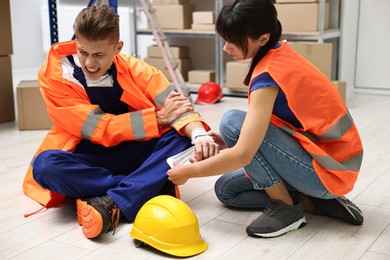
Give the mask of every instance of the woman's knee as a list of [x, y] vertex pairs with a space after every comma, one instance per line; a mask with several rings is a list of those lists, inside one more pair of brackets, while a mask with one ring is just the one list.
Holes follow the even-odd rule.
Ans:
[[219, 127], [219, 130], [222, 137], [228, 146], [230, 147], [234, 145], [238, 139], [242, 125], [246, 115], [246, 112], [239, 110], [237, 110], [233, 109], [235, 110], [230, 110], [224, 113], [221, 119]]
[[245, 174], [243, 169], [241, 169], [225, 174], [218, 178], [214, 185], [214, 190], [217, 197], [220, 201], [221, 202], [226, 205], [229, 205], [231, 200], [235, 198], [238, 194], [247, 188], [244, 182], [242, 182], [242, 178], [245, 178]]

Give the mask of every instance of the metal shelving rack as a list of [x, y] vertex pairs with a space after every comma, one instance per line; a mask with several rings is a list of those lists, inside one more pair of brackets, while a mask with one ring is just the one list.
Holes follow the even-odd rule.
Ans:
[[[341, 0], [331, 0], [332, 8], [328, 11], [334, 17], [333, 26], [338, 29], [334, 29], [324, 30], [325, 14], [325, 4], [326, 0], [319, 0], [319, 12], [318, 19], [319, 31], [314, 33], [296, 32], [290, 32], [282, 34], [282, 39], [293, 41], [313, 41], [321, 43], [327, 40], [337, 39], [337, 43], [334, 47], [333, 62], [334, 62], [333, 66], [334, 70], [333, 75], [337, 74], [338, 41], [341, 35], [339, 28], [340, 23], [339, 18], [340, 16]], [[240, 96], [246, 96], [246, 92], [237, 91], [233, 91], [223, 87], [224, 86], [225, 67], [223, 49], [223, 41], [219, 35], [214, 32], [206, 31], [193, 31], [189, 29], [185, 30], [164, 30], [164, 32], [168, 37], [209, 38], [215, 40], [215, 81], [222, 86], [225, 95]], [[58, 41], [57, 8], [56, 0], [48, 0], [49, 8], [51, 42], [53, 43]], [[152, 34], [151, 30], [141, 29], [137, 28], [136, 15], [134, 15], [134, 27], [135, 35], [133, 44], [135, 51], [134, 55], [137, 56], [137, 43], [136, 36], [144, 34]], [[223, 0], [214, 0], [214, 10], [216, 17], [223, 6]], [[133, 7], [135, 11], [137, 8], [137, 0], [133, 0]], [[196, 92], [198, 88], [194, 87], [190, 87], [190, 92]]]
[[[307, 32], [287, 32], [282, 34], [282, 39], [293, 41], [312, 41], [322, 43], [327, 40], [335, 39], [339, 39], [341, 35], [339, 28], [340, 0], [334, 0], [330, 1], [332, 5], [328, 13], [335, 15], [332, 26], [337, 29], [324, 29], [325, 21], [325, 6], [326, 0], [319, 0], [319, 12], [318, 19], [319, 31], [311, 33]], [[189, 29], [183, 30], [172, 30], [164, 29], [165, 34], [170, 37], [179, 37], [183, 38], [187, 37], [192, 38], [215, 38], [215, 67], [216, 77], [215, 81], [222, 86], [224, 86], [225, 71], [223, 48], [223, 41], [220, 36], [213, 32], [193, 31]], [[246, 96], [247, 92], [237, 91], [233, 91], [223, 87], [223, 93], [228, 96]], [[223, 5], [223, 0], [214, 0], [214, 11], [217, 17]], [[334, 70], [333, 74], [337, 75], [337, 70], [338, 42], [337, 40], [337, 45], [334, 49], [334, 64], [333, 66]], [[136, 28], [136, 34], [151, 34], [150, 30]], [[190, 88], [190, 92], [196, 92], [198, 88]]]
[[[333, 66], [334, 70], [333, 75], [337, 74], [338, 41], [341, 35], [339, 28], [339, 17], [341, 6], [341, 0], [333, 0], [329, 2], [331, 5], [329, 13], [334, 15], [331, 26], [337, 28], [335, 29], [324, 30], [325, 14], [325, 6], [326, 0], [319, 0], [319, 15], [318, 17], [319, 31], [314, 33], [296, 32], [288, 32], [282, 34], [282, 39], [294, 41], [313, 41], [321, 43], [327, 40], [336, 39], [336, 47], [334, 50]], [[214, 32], [204, 31], [193, 31], [189, 29], [185, 30], [164, 30], [164, 32], [168, 37], [210, 38], [215, 40], [215, 64], [216, 82], [222, 86], [225, 95], [238, 96], [246, 96], [246, 92], [236, 91], [232, 91], [224, 87], [225, 69], [223, 47], [223, 41], [219, 35]], [[58, 41], [57, 10], [56, 0], [48, 0], [49, 5], [50, 27], [52, 43]], [[137, 56], [137, 35], [148, 34], [152, 34], [151, 30], [141, 29], [137, 28], [136, 15], [134, 15], [134, 27], [135, 35], [133, 44], [135, 51], [133, 55]], [[223, 0], [214, 0], [214, 11], [217, 17], [223, 5]], [[133, 0], [134, 14], [137, 9], [137, 0]], [[190, 92], [196, 92], [197, 88], [190, 87]]]

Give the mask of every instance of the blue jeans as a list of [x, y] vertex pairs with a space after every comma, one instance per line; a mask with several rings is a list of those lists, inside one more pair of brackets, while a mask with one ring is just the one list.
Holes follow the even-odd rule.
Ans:
[[[275, 126], [270, 124], [263, 141], [260, 147], [251, 162], [242, 169], [226, 174], [219, 178], [215, 185], [215, 192], [220, 201], [226, 205], [239, 208], [258, 209], [266, 207], [269, 203], [270, 199], [264, 190], [275, 186], [283, 182], [289, 191], [294, 192], [300, 192], [315, 197], [326, 199], [336, 198], [336, 196], [328, 192], [313, 169], [312, 158], [295, 138]], [[233, 147], [238, 140], [240, 133], [246, 114], [246, 112], [238, 110], [230, 110], [223, 115], [220, 124], [220, 133], [224, 141], [228, 147]], [[245, 175], [245, 171], [249, 175], [249, 180]]]

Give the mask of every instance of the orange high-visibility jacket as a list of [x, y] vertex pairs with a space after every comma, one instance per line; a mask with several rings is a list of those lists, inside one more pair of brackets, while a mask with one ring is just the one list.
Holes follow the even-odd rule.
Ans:
[[315, 67], [292, 49], [287, 42], [282, 42], [280, 47], [272, 50], [257, 64], [251, 78], [252, 79], [264, 72], [268, 72], [285, 94], [289, 107], [301, 124], [303, 128], [297, 128], [273, 115], [270, 122], [297, 138], [303, 147], [313, 158], [313, 166], [320, 179], [329, 192], [336, 195], [343, 195], [351, 191], [359, 173], [363, 156], [363, 148], [358, 131], [346, 106], [332, 82]]
[[[41, 68], [38, 75], [41, 93], [46, 104], [49, 117], [53, 120], [54, 124], [35, 154], [34, 158], [42, 151], [50, 149], [58, 149], [66, 151], [73, 151], [82, 138], [107, 147], [116, 145], [124, 141], [137, 140], [141, 141], [159, 137], [170, 128], [162, 129], [157, 124], [156, 111], [163, 106], [167, 96], [173, 89], [163, 74], [155, 68], [136, 58], [120, 54], [115, 57], [113, 61], [116, 67], [118, 83], [124, 91], [120, 99], [129, 106], [129, 113], [117, 115], [105, 113], [97, 105], [91, 104], [84, 87], [72, 77], [72, 71], [67, 71], [63, 66], [62, 61], [67, 56], [77, 52], [77, 41], [69, 41], [61, 43], [54, 44], [49, 53], [48, 58]], [[32, 174], [32, 166], [30, 165], [23, 183], [23, 189], [26, 194], [46, 207], [54, 206], [60, 203], [65, 197], [51, 191], [43, 189], [34, 181]], [[177, 130], [180, 134], [184, 136], [183, 127], [191, 122], [201, 121], [207, 130], [211, 129], [197, 112], [188, 112], [172, 123], [171, 127]]]

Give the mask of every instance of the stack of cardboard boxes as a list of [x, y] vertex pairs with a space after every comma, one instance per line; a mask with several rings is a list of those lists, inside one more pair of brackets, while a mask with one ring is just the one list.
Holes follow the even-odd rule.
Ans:
[[196, 11], [192, 13], [192, 23], [193, 21], [191, 28], [192, 30], [209, 31], [215, 31], [215, 13], [212, 11]]
[[153, 6], [156, 12], [160, 25], [162, 29], [190, 29], [192, 24], [192, 14], [195, 9], [194, 5], [189, 4], [188, 0], [153, 0]]
[[0, 33], [1, 37], [0, 44], [0, 106], [0, 123], [4, 122], [15, 121], [15, 114], [13, 93], [12, 72], [11, 57], [9, 56], [13, 53], [12, 42], [11, 24], [10, 13], [10, 5], [9, 0], [2, 0], [0, 3]]
[[[212, 11], [196, 11], [192, 13], [192, 19], [193, 23], [192, 24], [191, 29], [195, 31], [215, 31], [215, 13]], [[192, 84], [202, 84], [207, 82], [211, 82], [215, 81], [215, 70], [191, 70], [188, 74], [188, 82]]]
[[[170, 46], [170, 50], [173, 56], [176, 60], [178, 66], [177, 67], [181, 72], [184, 80], [188, 80], [188, 72], [191, 68], [191, 60], [189, 57], [189, 48], [186, 46]], [[156, 45], [152, 45], [147, 48], [147, 56], [144, 60], [149, 64], [153, 66], [162, 71], [162, 73], [166, 76], [169, 81], [172, 81], [172, 78], [168, 70], [159, 47]]]
[[[282, 25], [283, 31], [284, 33], [293, 32], [315, 32], [319, 31], [319, 5], [318, 0], [276, 0], [275, 6], [277, 10], [279, 19]], [[329, 29], [329, 3], [325, 3], [324, 29]]]

